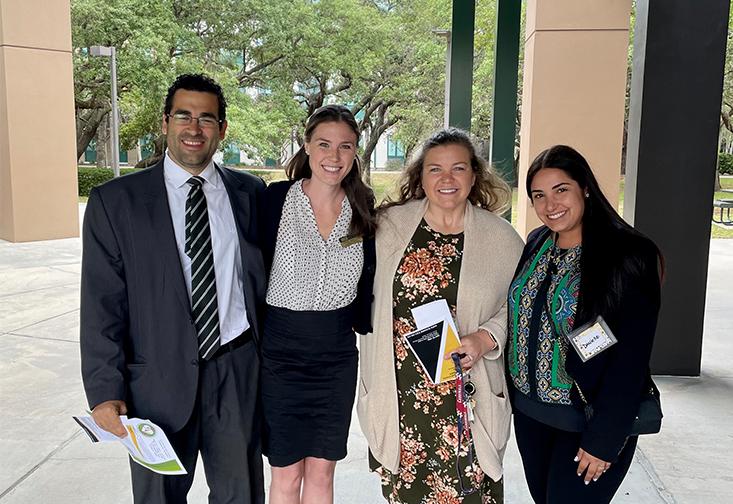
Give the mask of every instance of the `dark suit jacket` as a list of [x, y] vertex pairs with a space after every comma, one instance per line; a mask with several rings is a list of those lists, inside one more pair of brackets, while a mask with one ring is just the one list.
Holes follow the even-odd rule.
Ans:
[[[279, 181], [269, 185], [259, 201], [261, 224], [261, 247], [265, 262], [265, 266], [268, 276], [271, 268], [275, 252], [276, 242], [284, 202], [288, 191], [295, 181]], [[372, 332], [371, 315], [371, 306], [373, 298], [373, 287], [376, 263], [375, 241], [373, 237], [364, 238], [364, 265], [357, 289], [357, 297], [352, 304], [354, 317], [354, 328], [357, 333], [364, 334]]]
[[[640, 275], [627, 273], [623, 279], [623, 291], [620, 304], [616, 309], [601, 314], [618, 341], [615, 345], [584, 363], [573, 349], [569, 349], [565, 366], [568, 373], [577, 383], [586, 398], [594, 407], [594, 414], [582, 435], [580, 447], [589, 453], [605, 461], [615, 463], [630, 431], [640, 404], [642, 388], [648, 373], [650, 359], [661, 301], [657, 248], [649, 239], [618, 229], [614, 231], [609, 230], [607, 241], [613, 244], [622, 256], [617, 259], [619, 263], [624, 260], [634, 261], [642, 266]], [[548, 238], [551, 232], [545, 225], [529, 233], [525, 248], [514, 276], [518, 276], [524, 265]], [[590, 316], [583, 316], [584, 287], [582, 272], [574, 327], [578, 327], [589, 321]], [[511, 399], [515, 393], [512, 380], [508, 378]], [[577, 389], [573, 386], [573, 393], [577, 395]]]
[[[170, 433], [180, 430], [188, 420], [196, 402], [199, 377], [197, 335], [175, 239], [161, 161], [153, 167], [115, 179], [92, 189], [87, 205], [84, 222], [81, 291], [80, 337], [83, 381], [90, 407], [109, 400], [121, 400], [127, 403], [130, 416], [149, 418]], [[250, 174], [217, 167], [229, 195], [238, 230], [243, 270], [243, 283], [247, 312], [255, 339], [259, 340], [257, 313], [264, 300], [266, 281], [262, 256], [258, 246], [257, 196], [266, 187], [262, 180]]]

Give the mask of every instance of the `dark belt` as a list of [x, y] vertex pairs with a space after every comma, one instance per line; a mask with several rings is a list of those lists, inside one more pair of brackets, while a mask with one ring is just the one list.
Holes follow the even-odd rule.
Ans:
[[227, 353], [232, 352], [237, 349], [243, 346], [250, 341], [251, 341], [253, 336], [251, 328], [249, 328], [240, 335], [233, 340], [221, 346], [212, 357], [210, 360], [216, 359]]

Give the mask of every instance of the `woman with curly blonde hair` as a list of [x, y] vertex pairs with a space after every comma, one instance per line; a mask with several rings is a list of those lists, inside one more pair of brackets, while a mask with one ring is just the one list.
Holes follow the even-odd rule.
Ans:
[[[437, 132], [425, 142], [419, 155], [405, 168], [397, 199], [381, 205], [376, 236], [377, 262], [374, 285], [373, 332], [361, 338], [361, 374], [358, 405], [359, 420], [370, 447], [370, 468], [381, 476], [384, 496], [391, 503], [503, 503], [502, 459], [509, 433], [510, 414], [504, 371], [503, 347], [506, 340], [506, 293], [523, 244], [513, 227], [499, 215], [509, 206], [510, 189], [476, 152], [468, 134], [455, 128]], [[406, 342], [403, 336], [416, 328], [410, 309], [438, 299], [446, 300], [458, 328], [462, 346], [454, 351], [467, 371], [465, 391], [471, 393], [467, 402], [457, 402], [456, 380], [433, 384]], [[469, 403], [471, 412], [465, 418], [469, 428], [465, 428], [458, 408]], [[453, 366], [452, 355], [445, 354], [445, 365]]]

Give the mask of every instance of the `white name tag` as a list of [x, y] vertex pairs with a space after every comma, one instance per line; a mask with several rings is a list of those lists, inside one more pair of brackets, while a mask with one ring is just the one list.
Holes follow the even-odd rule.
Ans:
[[568, 338], [583, 362], [585, 362], [604, 351], [617, 342], [616, 338], [610, 330], [602, 317], [599, 316], [594, 322], [587, 323], [571, 332], [568, 336]]

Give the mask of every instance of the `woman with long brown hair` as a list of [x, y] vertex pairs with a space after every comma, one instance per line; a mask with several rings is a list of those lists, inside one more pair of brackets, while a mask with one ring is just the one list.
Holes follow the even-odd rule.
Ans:
[[663, 272], [663, 256], [655, 244], [623, 220], [605, 197], [586, 159], [572, 147], [558, 144], [538, 154], [528, 169], [525, 191], [543, 225], [530, 233], [509, 292], [509, 336], [507, 355], [510, 397], [513, 403], [515, 434], [531, 496], [536, 504], [604, 504], [610, 502], [629, 469], [641, 429], [633, 429], [644, 391], [654, 387], [648, 371], [660, 305], [660, 278]]
[[303, 146], [287, 164], [286, 171], [289, 180], [271, 184], [260, 198], [262, 249], [269, 277], [262, 345], [261, 394], [265, 427], [264, 451], [272, 467], [270, 503], [333, 503], [333, 478], [336, 461], [346, 457], [346, 445], [356, 385], [358, 356], [354, 332], [365, 333], [371, 331], [370, 316], [372, 286], [375, 264], [374, 237], [376, 222], [373, 212], [373, 193], [362, 181], [357, 151], [359, 131], [354, 117], [347, 108], [339, 105], [327, 105], [317, 110], [308, 120]]

